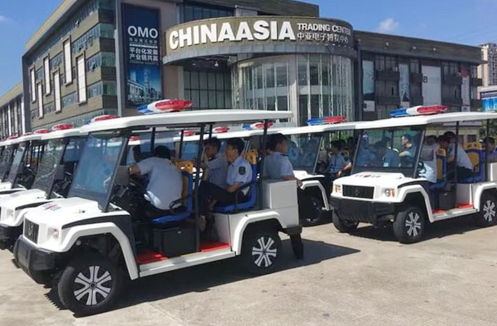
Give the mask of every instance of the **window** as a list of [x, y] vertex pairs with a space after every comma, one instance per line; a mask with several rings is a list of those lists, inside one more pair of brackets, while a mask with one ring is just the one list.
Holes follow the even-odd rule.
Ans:
[[92, 71], [100, 67], [115, 67], [115, 53], [101, 52], [91, 57], [86, 60], [87, 71]]
[[187, 22], [195, 20], [214, 18], [233, 16], [234, 14], [233, 10], [226, 8], [220, 7], [197, 5], [182, 5], [182, 22]]
[[107, 38], [114, 39], [114, 26], [111, 24], [106, 24], [102, 23], [96, 25], [87, 32], [77, 39], [72, 43], [72, 50], [75, 55], [90, 47], [92, 47], [95, 41], [100, 38]]
[[30, 70], [31, 88], [31, 100], [33, 103], [36, 102], [36, 87], [35, 72], [34, 68], [31, 68]]
[[49, 63], [51, 70], [56, 70], [60, 69], [60, 65], [61, 67], [63, 57], [62, 52], [58, 53], [58, 54], [51, 58]]
[[193, 108], [198, 109], [226, 109], [231, 108], [232, 104], [231, 95], [231, 76], [229, 72], [219, 72], [211, 71], [206, 72], [184, 71], [184, 80], [185, 98], [190, 99], [193, 104]]
[[49, 95], [51, 92], [51, 84], [50, 75], [51, 77], [50, 70], [50, 62], [49, 57], [46, 57], [44, 60], [44, 66], [45, 84], [45, 89], [46, 95]]
[[64, 64], [65, 78], [66, 84], [71, 84], [73, 79], [72, 74], [72, 56], [71, 45], [70, 40], [66, 40], [63, 44], [64, 54]]
[[78, 99], [79, 103], [83, 103], [87, 101], [86, 86], [86, 71], [85, 60], [84, 56], [82, 56], [77, 59], [78, 81]]
[[398, 71], [398, 66], [397, 59], [396, 57], [388, 56], [378, 55], [375, 57], [376, 69], [379, 71]]
[[410, 69], [411, 73], [420, 73], [420, 67], [419, 60], [413, 59], [411, 59], [410, 62]]
[[43, 95], [42, 84], [40, 83], [39, 82], [37, 87], [38, 89], [38, 102], [39, 118], [43, 118], [44, 114], [43, 107]]
[[60, 74], [57, 70], [57, 72], [55, 72], [53, 76], [54, 84], [54, 93], [55, 99], [54, 97], [55, 105], [55, 112], [60, 112], [62, 109], [61, 95], [60, 82]]

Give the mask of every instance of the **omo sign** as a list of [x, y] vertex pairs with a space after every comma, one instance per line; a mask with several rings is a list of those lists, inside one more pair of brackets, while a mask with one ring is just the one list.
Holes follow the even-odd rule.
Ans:
[[291, 17], [257, 17], [233, 17], [196, 21], [176, 26], [166, 32], [166, 50], [168, 55], [180, 51], [191, 49], [199, 49], [216, 46], [245, 45], [276, 45], [280, 44], [325, 45], [349, 47], [353, 48], [353, 33], [351, 25], [343, 21], [326, 19]]

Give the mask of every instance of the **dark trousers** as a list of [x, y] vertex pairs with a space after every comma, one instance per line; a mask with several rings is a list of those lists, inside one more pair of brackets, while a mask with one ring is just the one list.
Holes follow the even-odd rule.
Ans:
[[245, 197], [242, 192], [239, 192], [238, 195], [235, 193], [229, 193], [226, 189], [216, 185], [209, 182], [202, 182], [199, 188], [199, 208], [201, 215], [207, 215], [210, 201], [216, 201], [218, 205], [222, 206], [226, 206], [234, 204], [238, 199], [238, 202], [243, 201], [244, 197]]
[[[457, 169], [457, 176], [458, 180], [461, 180], [466, 179], [471, 177], [475, 174], [472, 170], [462, 167], [458, 166]], [[449, 163], [447, 168], [448, 172], [447, 174], [447, 178], [449, 182], [454, 182], [455, 178], [455, 173], [454, 169], [455, 163]]]
[[297, 195], [298, 203], [299, 217], [302, 219], [310, 213], [311, 213], [314, 208], [314, 205], [312, 200], [305, 192], [305, 191], [300, 188], [297, 188]]
[[145, 200], [144, 201], [143, 206], [142, 208], [148, 218], [153, 219], [162, 217], [172, 215], [171, 211], [169, 210], [162, 210], [152, 205], [149, 201]]

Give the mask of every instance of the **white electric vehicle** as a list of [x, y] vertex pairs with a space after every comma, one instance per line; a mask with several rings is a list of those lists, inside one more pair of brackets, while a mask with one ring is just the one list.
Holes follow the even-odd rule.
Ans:
[[171, 207], [171, 215], [150, 220], [133, 205], [143, 198], [143, 192], [131, 182], [124, 161], [128, 139], [135, 131], [152, 129], [152, 138], [157, 128], [165, 127], [169, 130], [201, 129], [196, 164], [200, 166], [203, 150], [203, 134], [209, 125], [258, 121], [264, 121], [267, 128], [269, 120], [291, 119], [291, 112], [249, 111], [232, 110], [228, 113], [220, 111], [195, 111], [116, 119], [82, 127], [89, 135], [67, 199], [43, 205], [28, 212], [25, 216], [24, 230], [15, 245], [14, 252], [17, 264], [38, 283], [56, 282], [58, 295], [63, 305], [80, 315], [99, 313], [112, 307], [124, 286], [123, 281], [126, 275], [132, 280], [148, 276], [240, 256], [240, 262], [253, 272], [264, 273], [274, 271], [281, 256], [282, 247], [279, 232], [289, 234], [295, 256], [303, 258], [303, 245], [301, 241], [297, 202], [297, 186], [295, 182], [257, 179], [257, 170], [265, 161], [259, 162], [256, 152], [245, 153], [253, 169], [254, 181], [245, 186], [249, 188], [246, 200], [227, 207], [215, 207], [214, 219], [219, 242], [200, 241], [199, 222], [198, 193], [200, 170], [192, 177], [193, 163], [180, 162], [184, 183], [184, 196], [177, 201], [182, 208]]
[[20, 191], [6, 196], [0, 199], [0, 243], [5, 247], [10, 248], [15, 242], [21, 233], [25, 214], [33, 208], [43, 204], [66, 196], [83, 147], [86, 136], [78, 129], [74, 129], [66, 125], [63, 129], [44, 134], [42, 134], [41, 140], [46, 143], [42, 157], [31, 189]]
[[[495, 225], [497, 220], [497, 164], [489, 161], [480, 143], [459, 143], [459, 131], [462, 126], [472, 125], [480, 135], [489, 135], [489, 127], [490, 121], [497, 119], [497, 113], [466, 112], [468, 113], [445, 113], [433, 115], [420, 115], [387, 119], [362, 123], [360, 127], [363, 131], [355, 156], [352, 175], [335, 181], [331, 198], [331, 204], [334, 208], [333, 222], [340, 232], [353, 232], [360, 222], [381, 226], [392, 222], [395, 236], [402, 243], [412, 243], [422, 240], [426, 224], [466, 215], [474, 215], [476, 224], [483, 227]], [[428, 143], [427, 136], [450, 131], [455, 133], [454, 142], [445, 150], [434, 147]], [[458, 170], [450, 162], [452, 156], [456, 162], [467, 154], [474, 169], [471, 176], [461, 179], [458, 175]], [[427, 176], [430, 171], [436, 174], [436, 183], [427, 181]]]
[[0, 182], [2, 182], [6, 179], [8, 175], [19, 143], [19, 137], [10, 137], [10, 138], [2, 142], [2, 152], [0, 158]]
[[280, 132], [289, 138], [288, 156], [293, 166], [295, 176], [301, 183], [300, 187], [312, 202], [312, 209], [301, 219], [304, 226], [313, 226], [322, 223], [325, 218], [333, 209], [329, 202], [331, 189], [326, 189], [330, 182], [326, 180], [326, 176], [318, 172], [317, 166], [320, 153], [323, 149], [323, 145], [325, 138], [329, 139], [341, 132], [353, 132], [361, 122], [341, 122], [343, 123], [324, 124], [302, 127], [281, 129]]
[[13, 141], [16, 145], [15, 153], [9, 168], [8, 173], [4, 182], [0, 183], [0, 198], [23, 190], [30, 189], [34, 181], [37, 169], [44, 152], [45, 143], [42, 139], [43, 134], [51, 132], [48, 130], [40, 130], [36, 132], [24, 135]]

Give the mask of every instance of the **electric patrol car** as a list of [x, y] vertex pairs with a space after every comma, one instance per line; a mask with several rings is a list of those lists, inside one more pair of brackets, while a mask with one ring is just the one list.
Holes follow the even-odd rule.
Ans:
[[2, 198], [0, 198], [0, 242], [6, 247], [10, 247], [22, 232], [23, 216], [31, 209], [50, 201], [66, 196], [83, 147], [86, 136], [77, 129], [73, 129], [71, 125], [65, 124], [54, 126], [53, 132], [42, 134], [41, 140], [46, 143], [43, 156], [42, 156], [34, 182], [30, 190], [19, 191]]
[[19, 142], [19, 137], [13, 136], [2, 142], [1, 141], [2, 151], [0, 157], [0, 182], [3, 182], [9, 174], [10, 168], [18, 146]]
[[[464, 149], [459, 142], [459, 131], [462, 125], [473, 125], [482, 134], [489, 135], [489, 123], [497, 118], [497, 113], [464, 112], [400, 117], [362, 123], [360, 127], [363, 131], [355, 156], [352, 175], [335, 181], [331, 197], [331, 204], [334, 208], [333, 222], [340, 232], [353, 232], [360, 222], [381, 226], [392, 222], [395, 236], [402, 243], [414, 243], [422, 240], [426, 224], [466, 215], [474, 214], [476, 224], [483, 227], [495, 225], [497, 220], [497, 163], [490, 163], [480, 143], [466, 143]], [[441, 130], [450, 131], [454, 130], [456, 135], [454, 142], [447, 150], [434, 148], [427, 143], [427, 137]], [[449, 163], [451, 155], [458, 161], [458, 151], [465, 151], [472, 162], [474, 169], [472, 175], [464, 179], [458, 178], [458, 170]], [[426, 172], [432, 170], [436, 175], [437, 183], [426, 181]], [[426, 109], [423, 114], [430, 114], [430, 110]], [[434, 150], [436, 154], [436, 161], [432, 154]]]
[[23, 233], [15, 244], [14, 251], [17, 264], [38, 283], [56, 282], [57, 292], [63, 305], [74, 312], [82, 315], [98, 313], [110, 309], [118, 298], [126, 275], [132, 280], [161, 273], [239, 256], [242, 263], [251, 271], [263, 274], [274, 271], [281, 257], [282, 248], [279, 232], [289, 234], [295, 255], [299, 258], [303, 258], [303, 245], [301, 241], [297, 202], [297, 186], [295, 182], [257, 179], [257, 169], [264, 164], [253, 151], [244, 155], [252, 166], [254, 181], [245, 186], [250, 188], [245, 200], [226, 207], [215, 207], [215, 225], [219, 238], [218, 242], [200, 241], [199, 224], [198, 192], [200, 168], [193, 179], [193, 163], [181, 162], [181, 167], [184, 178], [184, 196], [177, 201], [181, 208], [171, 207], [171, 215], [149, 220], [133, 205], [143, 198], [143, 192], [129, 177], [124, 156], [129, 138], [135, 131], [152, 129], [152, 149], [155, 131], [162, 126], [170, 130], [201, 129], [196, 164], [200, 166], [203, 150], [203, 137], [206, 127], [218, 124], [237, 123], [248, 121], [264, 121], [266, 130], [269, 120], [291, 119], [291, 112], [249, 111], [231, 110], [230, 114], [220, 111], [194, 111], [115, 119], [81, 127], [89, 135], [67, 199], [40, 206], [26, 213]]
[[6, 164], [8, 172], [4, 181], [0, 183], [0, 198], [23, 190], [30, 189], [34, 181], [38, 165], [41, 160], [44, 150], [45, 143], [42, 139], [42, 135], [49, 132], [49, 130], [40, 130], [26, 134], [12, 141], [16, 150], [10, 163]]

